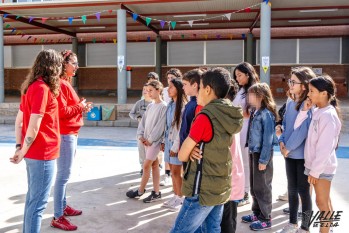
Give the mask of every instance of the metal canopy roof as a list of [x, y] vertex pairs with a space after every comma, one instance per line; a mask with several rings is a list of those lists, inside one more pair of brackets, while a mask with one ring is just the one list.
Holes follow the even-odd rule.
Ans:
[[[259, 15], [261, 0], [164, 0], [134, 0], [114, 1], [110, 0], [78, 1], [72, 0], [68, 1], [56, 1], [33, 3], [21, 3], [1, 4], [0, 13], [8, 14], [4, 21], [4, 26], [9, 25], [5, 30], [5, 35], [23, 34], [28, 35], [42, 35], [62, 33], [71, 36], [84, 34], [107, 35], [117, 31], [117, 21], [116, 10], [120, 9], [122, 4], [131, 11], [137, 13], [145, 22], [145, 17], [153, 18], [150, 24], [153, 30], [140, 22], [134, 21], [130, 13], [127, 18], [127, 31], [154, 37], [156, 29], [163, 35], [169, 33], [169, 21], [176, 22], [175, 30], [170, 28], [171, 33], [183, 35], [193, 34], [196, 30], [209, 32], [211, 31], [224, 33], [228, 30], [247, 33], [250, 29], [259, 28]], [[349, 26], [349, 0], [319, 0], [315, 1], [293, 0], [275, 0], [271, 2], [272, 11], [272, 28], [322, 26]], [[163, 29], [160, 24], [160, 20], [167, 21]], [[224, 14], [232, 13], [230, 21]], [[68, 17], [74, 17], [73, 22], [69, 24]], [[96, 16], [96, 12], [101, 12], [99, 21]], [[86, 22], [82, 22], [82, 15], [86, 15]], [[187, 22], [194, 20], [192, 28]], [[343, 33], [349, 34], [349, 30]]]

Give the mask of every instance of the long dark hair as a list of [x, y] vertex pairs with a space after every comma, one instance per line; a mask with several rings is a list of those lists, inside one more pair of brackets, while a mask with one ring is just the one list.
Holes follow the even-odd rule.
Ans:
[[279, 117], [278, 116], [276, 108], [276, 105], [272, 95], [272, 93], [268, 84], [264, 83], [257, 83], [253, 85], [248, 89], [248, 93], [254, 93], [257, 97], [262, 99], [261, 104], [261, 108], [267, 108], [274, 116], [275, 117], [275, 121], [277, 121]]
[[177, 78], [176, 79], [172, 79], [171, 82], [173, 84], [177, 91], [177, 98], [175, 112], [173, 121], [171, 125], [176, 127], [179, 130], [181, 119], [181, 114], [183, 106], [186, 104], [187, 100], [187, 98], [184, 92], [183, 88], [183, 84], [181, 80]]
[[314, 87], [320, 92], [326, 91], [327, 93], [328, 99], [330, 103], [336, 110], [338, 116], [341, 120], [341, 111], [339, 106], [339, 102], [336, 97], [336, 94], [337, 90], [336, 85], [333, 79], [328, 75], [324, 75], [310, 80], [310, 84]]
[[[256, 71], [252, 65], [250, 63], [246, 62], [242, 62], [236, 66], [233, 72], [233, 78], [238, 84], [240, 89], [243, 88], [244, 88], [244, 93], [242, 93], [242, 95], [245, 99], [249, 88], [256, 83], [260, 82], [259, 81], [259, 77]], [[235, 71], [237, 70], [243, 73], [248, 77], [248, 81], [246, 84], [242, 86], [238, 83]], [[250, 107], [248, 103], [246, 103], [246, 107], [244, 110], [247, 114]]]
[[49, 86], [50, 90], [54, 95], [54, 96], [58, 96], [59, 92], [59, 77], [61, 73], [62, 69], [61, 68], [63, 59], [61, 55], [56, 51], [52, 49], [44, 50], [39, 52], [31, 69], [29, 74], [24, 81], [21, 86], [21, 95], [26, 94], [29, 87], [34, 82], [41, 77], [45, 83]]
[[[291, 75], [295, 75], [299, 80], [305, 88], [306, 90], [302, 92], [302, 93], [296, 105], [295, 109], [296, 109], [298, 112], [302, 104], [307, 98], [307, 97], [309, 90], [309, 82], [311, 79], [316, 77], [316, 75], [311, 68], [307, 67], [296, 67], [291, 70]], [[290, 94], [289, 93], [290, 98], [295, 101], [296, 101], [296, 97], [294, 95]]]

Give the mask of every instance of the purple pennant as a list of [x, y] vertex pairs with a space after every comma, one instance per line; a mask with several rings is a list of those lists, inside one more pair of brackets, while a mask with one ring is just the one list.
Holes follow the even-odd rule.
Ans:
[[11, 32], [12, 33], [16, 31], [16, 28], [13, 28]]
[[69, 24], [71, 25], [73, 21], [73, 17], [68, 17]]
[[166, 22], [163, 20], [161, 20], [160, 23], [161, 27], [164, 28]]
[[29, 19], [29, 23], [33, 21], [34, 17], [31, 17], [30, 15]]
[[96, 15], [96, 17], [99, 23], [101, 14], [100, 12], [97, 12]]
[[245, 39], [246, 38], [246, 34], [242, 34], [242, 38]]
[[149, 43], [150, 41], [150, 37], [148, 35], [147, 40]]
[[134, 13], [132, 15], [134, 21], [136, 21], [138, 17], [138, 14]]

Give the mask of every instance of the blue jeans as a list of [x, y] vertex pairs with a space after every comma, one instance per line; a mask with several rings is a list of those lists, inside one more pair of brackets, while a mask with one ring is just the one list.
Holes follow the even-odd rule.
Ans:
[[211, 206], [203, 206], [199, 204], [199, 197], [200, 196], [196, 195], [192, 197], [186, 197], [184, 201], [180, 211], [177, 217], [174, 225], [170, 232], [173, 233], [193, 233], [193, 232], [197, 233], [201, 232], [214, 233], [221, 233], [220, 223], [221, 224], [223, 209], [223, 205]]
[[28, 187], [28, 191], [26, 197], [24, 213], [23, 233], [40, 233], [42, 214], [45, 209], [47, 205], [52, 183], [53, 181], [55, 162], [57, 160], [38, 160], [25, 158], [27, 173]]
[[70, 178], [73, 161], [76, 153], [77, 143], [77, 135], [61, 135], [60, 156], [57, 160], [57, 172], [55, 184], [54, 189], [54, 217], [57, 218], [61, 217], [66, 206], [66, 189], [69, 178]]

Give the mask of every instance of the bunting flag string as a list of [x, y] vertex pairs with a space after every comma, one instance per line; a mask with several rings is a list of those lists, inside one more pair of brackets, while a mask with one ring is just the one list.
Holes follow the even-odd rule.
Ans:
[[[152, 18], [143, 16], [131, 11], [125, 10], [130, 13], [135, 21], [139, 18], [145, 19], [147, 27], [152, 22], [150, 21], [155, 21], [160, 22], [161, 27], [164, 28], [165, 24], [168, 23], [172, 29], [175, 29], [177, 23], [188, 23], [192, 27], [194, 24], [194, 22], [197, 22], [223, 18], [226, 17], [230, 22], [232, 14], [242, 12], [247, 12], [247, 13], [251, 12], [251, 9], [259, 6], [264, 3], [271, 6], [271, 2], [268, 0], [262, 0], [262, 2], [253, 5], [242, 9], [233, 11], [234, 12], [227, 13], [223, 15], [208, 17], [200, 19], [191, 20], [183, 21], [168, 21], [160, 19]], [[19, 15], [15, 15], [17, 20], [22, 17], [24, 18], [28, 18], [29, 22], [37, 19], [41, 19], [44, 24], [48, 20], [55, 20], [68, 19], [69, 24], [71, 25], [74, 19], [81, 19], [85, 25], [89, 16], [95, 16], [98, 22], [100, 22], [101, 16], [102, 14], [107, 12], [110, 14], [117, 11], [115, 10], [105, 10], [91, 13], [91, 11], [79, 12], [69, 12], [72, 13], [88, 13], [80, 16], [60, 17], [50, 17], [46, 15], [58, 14], [56, 13], [45, 13], [46, 16], [34, 15], [29, 16]], [[3, 14], [4, 18], [12, 14]]]

